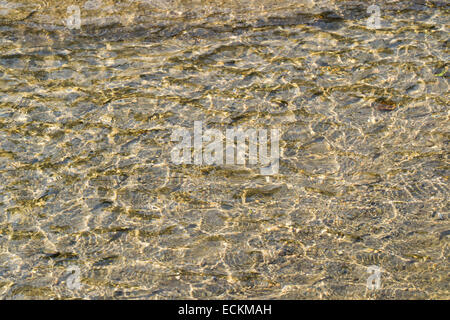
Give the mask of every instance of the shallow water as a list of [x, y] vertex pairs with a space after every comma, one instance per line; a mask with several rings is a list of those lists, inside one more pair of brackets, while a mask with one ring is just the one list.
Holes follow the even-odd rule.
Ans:
[[[449, 158], [448, 60], [449, 56], [449, 5], [444, 1], [376, 1], [381, 9], [381, 29], [369, 28], [366, 1], [241, 1], [109, 1], [81, 3], [81, 29], [70, 29], [65, 23], [69, 1], [0, 1], [0, 6], [0, 296], [4, 299], [104, 299], [257, 298], [268, 299], [402, 299], [449, 299]], [[278, 128], [281, 132], [279, 173], [269, 177], [261, 176], [258, 168], [247, 166], [174, 165], [170, 160], [171, 134], [178, 127], [192, 128], [196, 119], [208, 127]], [[368, 266], [382, 268], [380, 289], [367, 290]], [[68, 287], [71, 267], [79, 268], [80, 288]]]

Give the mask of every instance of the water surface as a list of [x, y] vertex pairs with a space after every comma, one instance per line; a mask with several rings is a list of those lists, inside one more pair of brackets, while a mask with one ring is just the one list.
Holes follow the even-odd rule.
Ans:
[[[4, 299], [185, 299], [209, 298], [274, 299], [449, 299], [449, 111], [448, 107], [449, 7], [447, 1], [376, 1], [381, 10], [381, 29], [367, 27], [367, 1], [236, 0], [232, 1], [104, 1], [100, 4], [64, 1], [1, 1], [0, 13], [0, 297]], [[258, 168], [247, 166], [174, 165], [170, 160], [171, 133], [179, 127], [193, 128], [193, 121], [201, 121], [209, 128], [277, 128], [281, 131], [279, 173], [270, 177], [261, 176]], [[366, 290], [367, 268], [373, 264], [383, 269], [380, 290]], [[67, 7], [76, 4], [81, 7], [81, 30], [67, 28]], [[67, 285], [71, 265], [80, 268], [81, 289], [72, 291]]]

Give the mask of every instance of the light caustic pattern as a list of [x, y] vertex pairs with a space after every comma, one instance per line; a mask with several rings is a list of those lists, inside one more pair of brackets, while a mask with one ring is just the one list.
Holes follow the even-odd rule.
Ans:
[[[22, 1], [0, 1], [0, 297], [5, 299], [56, 298], [294, 298], [372, 298], [376, 299], [449, 298], [448, 285], [448, 188], [449, 101], [448, 96], [448, 5], [446, 1], [256, 1], [174, 1], [153, 3], [146, 1]], [[203, 128], [225, 132], [227, 128], [279, 130], [279, 167], [277, 173], [268, 177], [261, 174], [258, 166], [237, 164], [176, 164], [171, 161], [172, 132], [184, 128], [193, 129], [194, 121], [202, 121]]]

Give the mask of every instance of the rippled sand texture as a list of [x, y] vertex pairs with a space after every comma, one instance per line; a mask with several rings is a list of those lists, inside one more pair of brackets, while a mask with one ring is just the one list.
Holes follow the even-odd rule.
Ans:
[[[367, 1], [122, 1], [116, 3], [104, 0], [98, 9], [93, 2], [81, 7], [82, 29], [73, 31], [64, 26], [68, 6], [76, 3], [65, 1], [0, 1], [0, 297], [7, 299], [131, 298], [144, 299], [206, 298], [383, 299], [449, 298], [449, 94], [449, 6], [446, 1], [377, 1], [381, 9], [382, 29], [367, 28]], [[235, 166], [175, 165], [170, 162], [171, 132], [178, 127], [193, 128], [194, 119], [208, 127], [279, 128], [281, 132], [280, 172], [266, 180], [255, 167]], [[380, 290], [366, 290], [367, 266], [382, 267]], [[81, 289], [68, 289], [69, 266], [80, 267]]]

